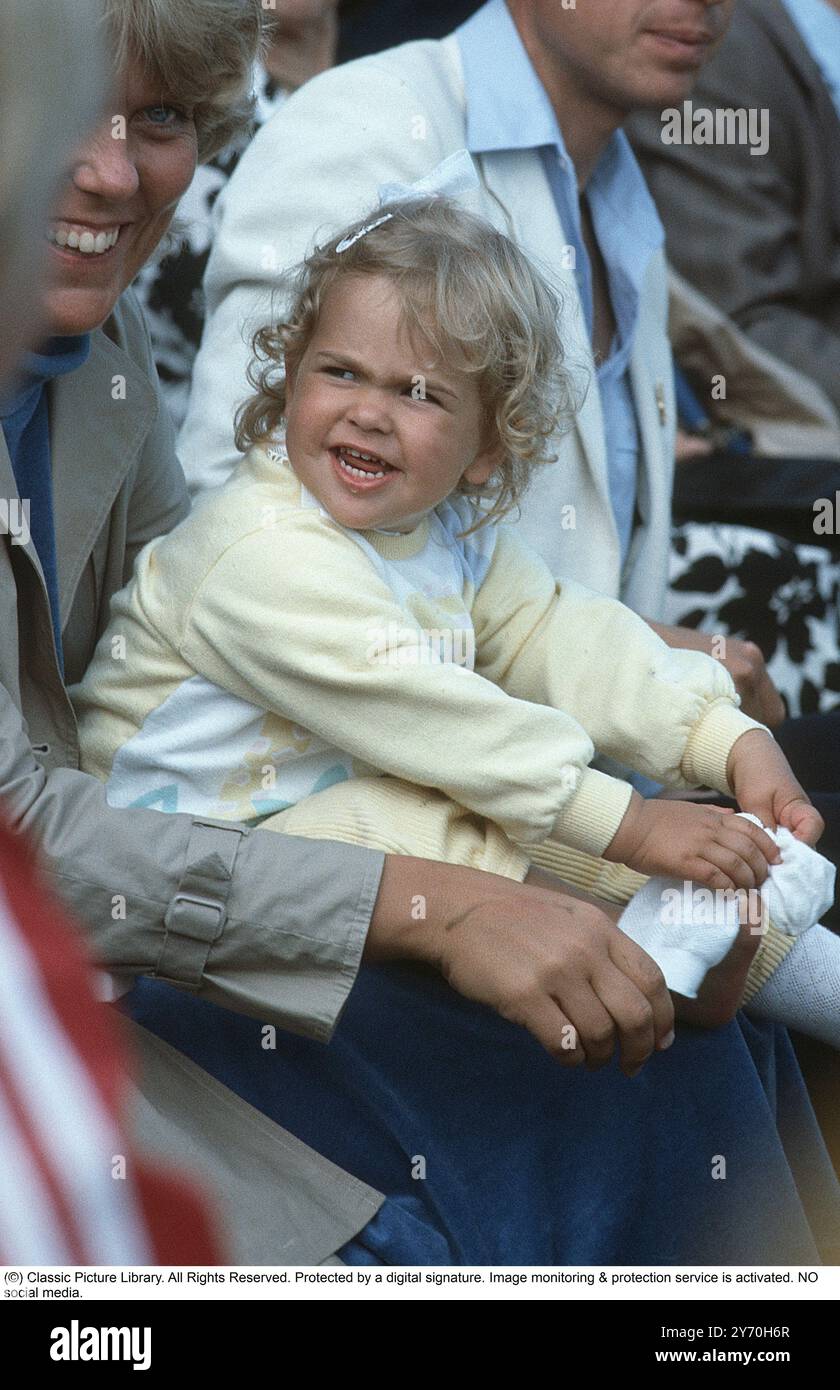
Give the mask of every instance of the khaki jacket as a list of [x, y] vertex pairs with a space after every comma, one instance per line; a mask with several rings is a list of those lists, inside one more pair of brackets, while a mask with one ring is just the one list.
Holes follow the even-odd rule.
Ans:
[[[36, 551], [23, 535], [0, 535], [0, 801], [14, 828], [33, 838], [50, 883], [88, 931], [97, 961], [122, 976], [149, 974], [278, 1027], [328, 1042], [355, 978], [379, 884], [383, 856], [354, 846], [276, 836], [160, 812], [109, 808], [102, 784], [80, 772], [75, 718], [56, 660], [46, 589]], [[82, 368], [48, 385], [60, 606], [67, 684], [80, 679], [107, 621], [110, 596], [127, 582], [140, 547], [184, 518], [189, 504], [167, 414], [161, 405], [145, 324], [130, 292], [104, 327], [93, 334], [91, 356]], [[198, 1169], [216, 1200], [231, 1260], [238, 1263], [315, 1263], [327, 1258], [369, 1220], [384, 1199], [271, 1123], [163, 1042], [129, 1024], [143, 1069], [134, 1107], [139, 1144]], [[18, 497], [5, 441], [0, 432], [0, 498]]]

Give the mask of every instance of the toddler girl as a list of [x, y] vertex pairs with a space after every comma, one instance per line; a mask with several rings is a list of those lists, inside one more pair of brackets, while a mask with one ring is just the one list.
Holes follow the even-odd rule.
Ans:
[[[777, 902], [784, 911], [783, 860], [808, 852], [822, 825], [767, 729], [741, 714], [732, 681], [722, 665], [701, 653], [671, 650], [624, 605], [554, 576], [500, 519], [515, 506], [532, 470], [548, 460], [548, 439], [573, 414], [575, 390], [558, 337], [557, 297], [510, 240], [444, 197], [393, 201], [314, 252], [303, 267], [287, 318], [258, 332], [253, 396], [239, 414], [236, 442], [247, 455], [229, 484], [204, 500], [176, 530], [145, 547], [75, 697], [85, 768], [105, 781], [110, 804], [154, 807], [461, 863], [523, 880], [537, 861], [580, 886], [622, 900], [643, 889], [618, 923], [660, 962], [672, 989], [693, 996], [707, 969], [726, 954], [738, 929], [738, 909], [727, 890], [754, 889], [778, 874]], [[815, 926], [796, 943], [770, 930], [761, 946], [757, 1008], [771, 989], [773, 1015], [838, 1042], [837, 1006], [814, 994], [809, 975], [815, 940], [820, 967], [830, 953], [831, 987], [840, 979], [838, 942]], [[710, 786], [779, 830], [779, 844], [754, 822], [706, 805], [641, 799], [629, 783], [592, 766], [595, 751], [672, 787]], [[675, 884], [718, 891], [704, 926], [670, 896]], [[787, 1000], [805, 993], [804, 1017], [791, 1018]], [[575, 525], [566, 508], [557, 525]]]

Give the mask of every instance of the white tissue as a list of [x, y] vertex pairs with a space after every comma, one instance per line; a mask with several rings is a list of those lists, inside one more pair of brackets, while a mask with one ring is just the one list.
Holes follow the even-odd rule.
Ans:
[[[652, 877], [630, 901], [618, 921], [618, 926], [659, 964], [669, 988], [689, 998], [695, 998], [706, 973], [727, 955], [739, 931], [739, 908], [734, 896], [664, 877]], [[782, 864], [771, 867], [760, 892], [774, 926], [786, 934], [796, 937], [815, 925], [834, 901], [835, 868], [823, 855], [797, 839], [784, 827], [775, 832], [766, 831], [782, 851]], [[737, 813], [763, 828], [759, 819], [750, 813]]]
[[696, 897], [702, 898], [702, 911], [695, 907], [695, 885], [662, 876], [650, 878], [628, 904], [618, 921], [617, 926], [657, 962], [669, 988], [689, 998], [694, 998], [707, 972], [727, 955], [739, 932], [739, 905], [734, 895], [697, 888]]
[[[775, 927], [790, 936], [797, 936], [817, 923], [834, 902], [835, 866], [812, 847], [799, 840], [786, 828], [781, 827], [776, 831], [765, 830], [778, 846], [782, 854], [782, 864], [770, 867], [768, 876], [760, 891], [768, 907], [771, 921]], [[738, 814], [764, 829], [756, 815], [742, 812]]]

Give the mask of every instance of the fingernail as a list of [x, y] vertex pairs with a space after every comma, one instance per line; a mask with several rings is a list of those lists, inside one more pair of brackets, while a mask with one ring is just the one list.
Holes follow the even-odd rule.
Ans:
[[671, 1046], [675, 1040], [675, 1031], [673, 1029], [661, 1039], [658, 1045], [659, 1050], [665, 1050]]

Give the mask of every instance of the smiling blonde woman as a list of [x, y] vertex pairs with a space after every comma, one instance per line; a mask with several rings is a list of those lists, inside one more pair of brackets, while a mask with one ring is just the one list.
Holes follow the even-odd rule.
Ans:
[[[107, 618], [110, 596], [128, 580], [137, 550], [186, 514], [188, 502], [139, 309], [127, 287], [163, 234], [197, 164], [219, 150], [250, 117], [250, 74], [261, 39], [260, 0], [7, 0], [0, 14], [0, 297], [4, 367], [34, 344], [22, 371], [0, 383], [0, 496], [27, 508], [31, 534], [0, 542], [0, 795], [13, 829], [29, 835], [56, 890], [90, 932], [96, 957], [114, 972], [156, 974], [275, 1023], [328, 1037], [355, 975], [380, 880], [382, 857], [366, 851], [275, 840], [269, 849], [238, 830], [214, 830], [190, 818], [110, 811], [96, 782], [79, 773], [75, 725], [64, 682], [81, 675]], [[144, 1082], [133, 1106], [142, 1145], [198, 1167], [217, 1199], [230, 1259], [249, 1262], [323, 1259], [368, 1221], [381, 1199], [253, 1111], [167, 1046], [136, 1029]], [[116, 55], [116, 79], [107, 105], [94, 53], [107, 45]], [[49, 278], [38, 318], [31, 302], [45, 269]], [[79, 146], [79, 133], [98, 116], [100, 122]]]

